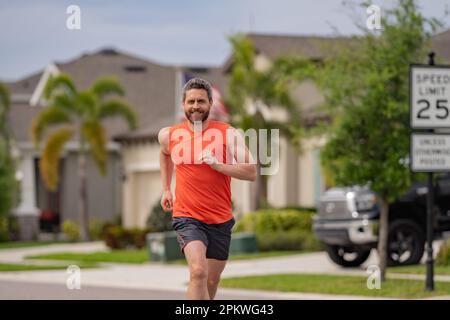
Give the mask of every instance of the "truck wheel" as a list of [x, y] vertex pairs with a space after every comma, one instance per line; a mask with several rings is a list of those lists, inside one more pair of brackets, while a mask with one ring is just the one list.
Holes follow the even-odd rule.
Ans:
[[355, 267], [359, 266], [366, 261], [370, 254], [371, 250], [369, 249], [364, 249], [347, 247], [336, 245], [331, 245], [325, 244], [325, 248], [328, 255], [333, 262], [341, 266], [346, 267]]
[[410, 220], [402, 219], [392, 221], [389, 227], [388, 244], [388, 266], [395, 266], [417, 264], [419, 263], [423, 255], [425, 242], [424, 235], [418, 224]]

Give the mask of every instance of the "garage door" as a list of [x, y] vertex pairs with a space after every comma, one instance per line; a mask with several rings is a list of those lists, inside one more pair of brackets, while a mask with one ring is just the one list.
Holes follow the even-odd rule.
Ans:
[[138, 172], [134, 173], [134, 183], [132, 196], [133, 200], [133, 215], [135, 218], [135, 225], [142, 228], [146, 226], [146, 221], [152, 207], [160, 200], [162, 188], [161, 180], [159, 171], [146, 171], [144, 172]]

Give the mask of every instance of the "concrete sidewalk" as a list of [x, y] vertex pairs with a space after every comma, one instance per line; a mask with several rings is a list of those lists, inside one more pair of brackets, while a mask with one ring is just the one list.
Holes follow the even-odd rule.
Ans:
[[[101, 240], [96, 242], [78, 243], [51, 244], [43, 246], [30, 247], [7, 249], [0, 249], [0, 263], [24, 263], [24, 257], [29, 255], [33, 255], [62, 252], [88, 252], [105, 251], [109, 249]], [[36, 261], [25, 261], [31, 264]]]
[[[172, 290], [178, 292], [185, 292], [189, 277], [188, 268], [184, 266], [150, 262], [142, 264], [117, 264], [105, 263], [102, 269], [82, 269], [81, 278], [82, 285], [109, 288], [157, 290]], [[368, 265], [376, 264], [377, 258], [375, 254], [371, 255], [366, 263], [359, 268], [348, 269], [340, 268], [330, 261], [324, 252], [247, 260], [229, 261], [223, 273], [223, 278], [229, 277], [283, 273], [310, 273], [367, 276], [366, 269]], [[0, 249], [0, 262], [11, 262], [20, 263], [25, 255], [67, 251], [78, 252], [91, 252], [107, 250], [102, 242], [95, 242], [91, 243], [71, 244], [55, 244], [43, 247], [12, 249]], [[219, 292], [241, 295], [245, 299], [372, 299], [365, 297], [343, 296], [315, 294], [268, 292], [257, 290], [224, 289], [220, 288]], [[65, 269], [48, 271], [0, 272], [0, 280], [36, 283], [58, 284], [65, 287], [68, 276]], [[450, 281], [450, 276], [435, 276], [436, 281]], [[395, 277], [424, 278], [410, 275], [397, 275]]]

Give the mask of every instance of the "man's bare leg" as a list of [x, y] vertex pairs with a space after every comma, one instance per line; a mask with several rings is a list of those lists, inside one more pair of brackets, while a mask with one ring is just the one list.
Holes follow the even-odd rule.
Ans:
[[227, 260], [226, 260], [207, 259], [208, 268], [208, 272], [207, 287], [210, 299], [213, 300], [216, 294], [217, 288], [220, 281], [220, 278], [221, 274], [225, 267]]
[[195, 240], [190, 242], [184, 247], [184, 251], [189, 267], [190, 276], [190, 280], [187, 293], [187, 299], [192, 300], [196, 299], [197, 300], [208, 300], [209, 296], [207, 288], [208, 270], [208, 265], [206, 257], [206, 246], [201, 240]]

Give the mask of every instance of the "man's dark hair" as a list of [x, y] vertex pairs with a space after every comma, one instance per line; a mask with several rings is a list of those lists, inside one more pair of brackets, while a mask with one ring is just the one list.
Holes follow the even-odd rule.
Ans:
[[209, 82], [203, 79], [199, 78], [195, 78], [191, 79], [184, 85], [183, 90], [183, 103], [185, 100], [187, 91], [193, 89], [202, 89], [206, 91], [208, 98], [209, 101], [212, 101], [212, 90], [211, 86]]

